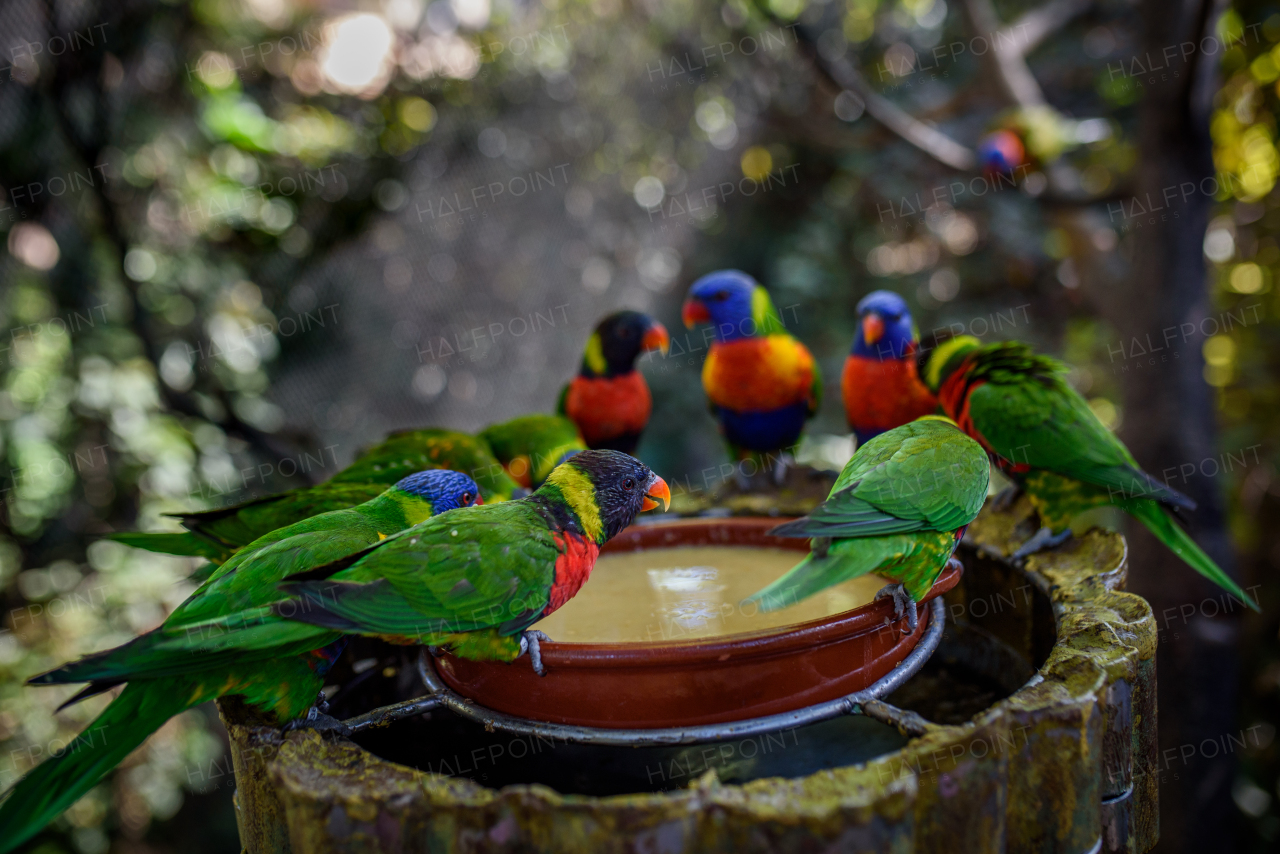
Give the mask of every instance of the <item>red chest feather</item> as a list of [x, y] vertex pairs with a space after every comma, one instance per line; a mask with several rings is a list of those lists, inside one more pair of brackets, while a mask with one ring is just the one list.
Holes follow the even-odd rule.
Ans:
[[846, 360], [842, 374], [842, 390], [848, 422], [852, 428], [868, 430], [884, 430], [899, 426], [936, 410], [938, 402], [919, 379], [915, 362], [911, 359], [877, 360], [851, 355]]
[[610, 378], [596, 378], [576, 377], [571, 381], [565, 400], [565, 414], [577, 424], [587, 443], [593, 445], [605, 440], [642, 431], [648, 422], [652, 407], [651, 394], [643, 377], [637, 370], [624, 375]]
[[555, 578], [543, 616], [555, 611], [576, 594], [589, 577], [600, 550], [599, 546], [579, 535], [570, 533], [558, 534], [552, 533], [562, 551], [555, 564]]

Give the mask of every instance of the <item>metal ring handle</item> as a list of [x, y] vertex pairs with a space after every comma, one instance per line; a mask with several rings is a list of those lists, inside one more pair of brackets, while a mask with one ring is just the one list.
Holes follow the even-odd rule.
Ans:
[[483, 725], [488, 729], [584, 744], [622, 746], [678, 745], [746, 737], [794, 728], [849, 714], [866, 714], [919, 735], [927, 724], [918, 716], [881, 702], [880, 698], [895, 690], [917, 673], [939, 646], [945, 625], [946, 607], [940, 596], [930, 603], [930, 624], [917, 646], [890, 672], [867, 688], [843, 697], [788, 712], [733, 722], [657, 729], [613, 729], [551, 723], [516, 717], [482, 707], [456, 693], [441, 680], [424, 647], [419, 659], [419, 673], [429, 692], [425, 697], [380, 708], [343, 722], [354, 732], [443, 707], [464, 718]]

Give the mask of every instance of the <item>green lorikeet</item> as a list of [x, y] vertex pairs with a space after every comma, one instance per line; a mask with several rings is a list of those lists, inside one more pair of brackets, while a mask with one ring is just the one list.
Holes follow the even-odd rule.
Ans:
[[774, 478], [780, 481], [785, 473], [782, 454], [798, 442], [805, 422], [816, 414], [821, 404], [822, 386], [821, 374], [809, 350], [787, 332], [765, 289], [747, 274], [736, 270], [720, 270], [699, 278], [691, 287], [683, 307], [683, 319], [688, 328], [700, 323], [712, 323], [714, 337], [702, 369], [702, 382], [712, 412], [735, 460], [753, 459], [760, 467], [775, 459]]
[[810, 555], [772, 584], [750, 597], [768, 611], [783, 608], [835, 584], [872, 572], [899, 582], [880, 592], [894, 597], [896, 617], [906, 613], [911, 633], [917, 626], [917, 606], [951, 558], [966, 529], [982, 508], [989, 487], [990, 469], [984, 449], [945, 417], [929, 415], [875, 436], [859, 447], [840, 475], [825, 502], [808, 515], [772, 529], [772, 536], [813, 537]]
[[[346, 637], [334, 634], [318, 635], [305, 626], [279, 627], [273, 632], [256, 614], [284, 597], [277, 585], [287, 576], [343, 558], [441, 512], [480, 502], [478, 487], [468, 475], [446, 470], [431, 470], [408, 476], [374, 499], [352, 508], [328, 512], [275, 531], [239, 550], [168, 617], [162, 626], [120, 647], [87, 657], [31, 680], [37, 684], [91, 683], [64, 706], [128, 682], [126, 688], [65, 751], [29, 772], [0, 806], [0, 852], [10, 851], [76, 800], [169, 718], [206, 700], [235, 694], [289, 722], [300, 717], [315, 702], [324, 677], [346, 644]], [[254, 643], [238, 648], [234, 640], [241, 629]]]
[[366, 450], [348, 467], [329, 480], [330, 484], [376, 482], [392, 482], [410, 472], [429, 467], [439, 467], [467, 473], [478, 483], [489, 504], [527, 495], [505, 472], [502, 465], [483, 438], [452, 430], [428, 428], [392, 433], [380, 443]]
[[985, 448], [992, 460], [1026, 492], [1044, 527], [1012, 555], [1018, 559], [1069, 538], [1071, 518], [1084, 511], [1106, 505], [1119, 507], [1142, 522], [1157, 538], [1198, 572], [1256, 609], [1254, 601], [1226, 575], [1174, 520], [1171, 510], [1195, 508], [1192, 500], [1143, 471], [1123, 443], [1098, 419], [1081, 395], [1064, 381], [1065, 366], [1019, 342], [1002, 342], [985, 345], [972, 336], [959, 336], [940, 345], [930, 357], [925, 369], [925, 381], [937, 394], [944, 411]]
[[[484, 441], [463, 433], [438, 428], [391, 433], [384, 441], [362, 453], [352, 464], [321, 485], [255, 499], [215, 510], [177, 515], [187, 531], [178, 533], [131, 532], [111, 534], [107, 538], [131, 546], [169, 554], [206, 557], [216, 564], [223, 562], [238, 549], [269, 532], [325, 512], [352, 507], [379, 496], [389, 485], [414, 472], [437, 467], [466, 473], [477, 482], [490, 504], [509, 499], [519, 488], [494, 457]], [[193, 578], [207, 577], [213, 568], [203, 567]]]
[[562, 390], [556, 411], [575, 422], [588, 447], [613, 449], [632, 454], [649, 419], [652, 408], [652, 398], [644, 377], [634, 366], [641, 353], [659, 350], [665, 353], [669, 346], [669, 336], [665, 327], [647, 315], [634, 311], [619, 311], [601, 320], [588, 340], [579, 372]]
[[511, 478], [525, 487], [536, 488], [544, 482], [553, 469], [571, 456], [587, 448], [576, 425], [568, 419], [559, 415], [529, 414], [487, 427], [478, 434], [486, 441]]

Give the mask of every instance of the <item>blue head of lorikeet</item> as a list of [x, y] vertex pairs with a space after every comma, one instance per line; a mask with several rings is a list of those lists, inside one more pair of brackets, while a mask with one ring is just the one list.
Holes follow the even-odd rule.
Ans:
[[851, 349], [852, 355], [875, 360], [900, 359], [913, 355], [918, 346], [912, 317], [903, 298], [897, 294], [887, 290], [876, 290], [864, 297], [857, 305], [860, 324]]
[[720, 270], [697, 279], [690, 288], [683, 309], [683, 320], [689, 328], [698, 323], [710, 323], [714, 325], [715, 337], [718, 342], [725, 343], [762, 334], [756, 315], [756, 290], [762, 288], [750, 275], [738, 270]]
[[912, 318], [902, 297], [889, 291], [879, 290], [869, 294], [857, 304], [860, 319], [859, 328], [842, 372], [841, 384], [847, 419], [860, 445], [877, 435], [935, 411], [938, 402], [920, 380], [915, 360], [918, 342]]
[[414, 473], [398, 481], [394, 486], [400, 491], [423, 498], [430, 502], [436, 514], [461, 507], [484, 504], [478, 486], [471, 477], [463, 473], [445, 469], [433, 469]]

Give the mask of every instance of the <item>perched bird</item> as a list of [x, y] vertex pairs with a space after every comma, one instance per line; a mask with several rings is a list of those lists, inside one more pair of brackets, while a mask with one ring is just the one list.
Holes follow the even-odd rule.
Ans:
[[990, 467], [982, 447], [966, 435], [947, 417], [928, 415], [874, 437], [859, 448], [846, 465], [825, 502], [808, 515], [770, 530], [771, 536], [812, 537], [811, 553], [782, 577], [749, 598], [767, 611], [789, 606], [832, 585], [873, 572], [897, 582], [881, 590], [877, 598], [893, 597], [897, 619], [907, 615], [909, 632], [915, 632], [918, 622], [917, 606], [949, 562], [965, 530], [982, 508], [989, 487]]
[[1048, 170], [1066, 153], [1085, 143], [1096, 142], [1109, 136], [1112, 132], [1109, 122], [1101, 119], [1076, 120], [1047, 105], [1027, 106], [1006, 111], [997, 117], [993, 130], [982, 138], [977, 148], [978, 161], [989, 180], [1000, 176], [1020, 181], [1028, 170]]
[[435, 428], [426, 428], [392, 432], [380, 443], [362, 452], [350, 466], [336, 474], [328, 483], [392, 482], [410, 472], [430, 467], [444, 468], [466, 473], [476, 481], [489, 503], [497, 503], [516, 497], [523, 497], [528, 493], [507, 475], [501, 463], [483, 438], [458, 431]]
[[480, 502], [477, 485], [468, 475], [446, 470], [432, 470], [408, 475], [375, 499], [353, 508], [328, 512], [268, 534], [238, 551], [168, 617], [159, 628], [117, 648], [86, 657], [31, 680], [34, 684], [90, 683], [65, 706], [128, 682], [126, 688], [64, 752], [41, 764], [20, 781], [0, 807], [0, 852], [11, 851], [81, 796], [169, 718], [202, 702], [234, 694], [288, 722], [301, 717], [315, 703], [325, 676], [345, 645], [346, 637], [295, 624], [264, 624], [265, 607], [286, 597], [277, 586], [287, 576], [343, 558], [441, 512]]
[[904, 299], [895, 293], [879, 290], [869, 294], [856, 305], [861, 321], [850, 354], [845, 361], [841, 383], [847, 419], [860, 445], [880, 433], [937, 410], [937, 400], [919, 378], [916, 359], [920, 342]]
[[489, 445], [494, 455], [514, 481], [527, 488], [538, 488], [546, 479], [554, 468], [575, 454], [587, 448], [575, 424], [564, 416], [541, 414], [529, 414], [487, 427], [479, 434]]
[[1065, 366], [1019, 342], [1002, 342], [985, 345], [972, 336], [958, 336], [940, 345], [931, 355], [925, 370], [925, 382], [936, 392], [943, 410], [984, 447], [994, 463], [1027, 493], [1043, 527], [1014, 553], [1015, 560], [1059, 544], [1071, 535], [1070, 520], [1079, 513], [1098, 506], [1115, 505], [1139, 520], [1163, 543], [1197, 571], [1256, 609], [1256, 603], [1209, 558], [1173, 518], [1172, 511], [1195, 509], [1194, 501], [1141, 470], [1126, 446], [1098, 419], [1082, 396], [1064, 381]]
[[1018, 168], [1027, 162], [1024, 147], [1020, 136], [1012, 130], [1003, 127], [982, 137], [977, 148], [978, 161], [984, 173], [989, 176], [1001, 175], [1013, 176]]
[[640, 511], [670, 506], [669, 486], [637, 459], [613, 450], [586, 450], [559, 464], [529, 498], [436, 518], [342, 561], [294, 577], [286, 587], [295, 600], [275, 606], [275, 613], [325, 629], [382, 637], [387, 640], [446, 646], [465, 658], [511, 661], [528, 649], [535, 672], [543, 673], [538, 642], [546, 637], [527, 628], [572, 599], [589, 577], [602, 545], [629, 525]]
[[[820, 373], [808, 349], [785, 330], [766, 290], [747, 274], [736, 270], [719, 270], [694, 281], [683, 307], [683, 320], [688, 328], [700, 323], [714, 324], [714, 337], [703, 366], [702, 381], [712, 411], [735, 460], [773, 456], [781, 461], [783, 452], [797, 444], [805, 422], [817, 412], [821, 402], [822, 386]], [[779, 479], [786, 469], [780, 464], [773, 471]]]
[[635, 311], [619, 311], [602, 319], [588, 340], [578, 375], [567, 384], [560, 395], [556, 412], [574, 421], [589, 448], [611, 449], [633, 454], [652, 411], [652, 400], [645, 378], [634, 366], [641, 353], [658, 350], [666, 354], [669, 346], [669, 336], [664, 326], [646, 315]]
[[[222, 563], [243, 546], [272, 531], [328, 511], [353, 507], [381, 495], [387, 487], [414, 472], [437, 467], [466, 473], [479, 484], [490, 504], [505, 500], [521, 489], [506, 473], [484, 441], [464, 433], [440, 429], [425, 429], [393, 433], [379, 444], [363, 452], [351, 465], [320, 485], [251, 500], [215, 510], [176, 515], [188, 531], [175, 533], [122, 532], [110, 534], [106, 538], [135, 547], [168, 554], [206, 557], [215, 564]], [[207, 567], [197, 571], [197, 577], [212, 571]]]

